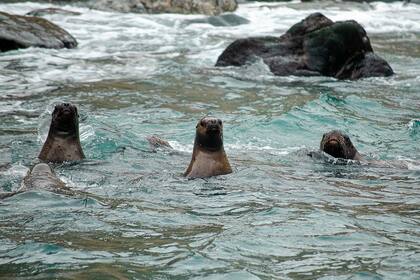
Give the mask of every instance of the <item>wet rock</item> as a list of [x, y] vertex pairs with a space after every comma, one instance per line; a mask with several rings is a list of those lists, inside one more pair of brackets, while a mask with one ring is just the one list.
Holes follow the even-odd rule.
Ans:
[[392, 69], [388, 63], [382, 58], [372, 52], [369, 52], [363, 55], [357, 55], [346, 62], [345, 64], [336, 75], [336, 78], [341, 79], [353, 79], [353, 80], [365, 77], [373, 77], [390, 76], [394, 73]]
[[74, 48], [78, 45], [76, 39], [63, 29], [49, 21], [43, 18], [26, 16], [13, 15], [2, 12], [0, 12], [0, 51], [2, 52], [22, 48], [34, 47], [51, 48]]
[[341, 79], [355, 79], [376, 76], [388, 76], [393, 74], [392, 69], [385, 60], [374, 54], [370, 41], [363, 27], [355, 21], [334, 22], [319, 13], [314, 13], [290, 28], [286, 33], [279, 37], [260, 37], [241, 39], [235, 41], [227, 47], [217, 60], [216, 66], [241, 66], [259, 57], [268, 65], [272, 73], [281, 76], [291, 75], [302, 76], [308, 76], [321, 75], [335, 77]]
[[210, 16], [205, 18], [199, 19], [188, 20], [187, 23], [190, 24], [209, 24], [213, 26], [236, 26], [244, 24], [248, 24], [249, 22], [250, 21], [245, 18], [237, 15], [229, 13], [230, 14], [225, 14], [217, 16]]
[[139, 13], [143, 13], [147, 12], [146, 8], [141, 0], [120, 0], [122, 1], [116, 0], [99, 0], [95, 1], [89, 1], [88, 6], [94, 9], [96, 9], [106, 11], [114, 11], [126, 13], [129, 12]]
[[76, 16], [81, 15], [81, 13], [67, 10], [62, 9], [58, 8], [47, 8], [43, 9], [38, 9], [31, 11], [26, 14], [28, 16], [32, 16], [41, 17], [47, 15], [57, 14], [69, 16]]
[[[240, 0], [239, 3], [254, 2], [289, 2], [293, 0]], [[402, 2], [407, 3], [412, 2], [417, 3], [420, 1], [418, 0], [383, 0], [379, 2], [383, 2], [389, 3], [394, 2]], [[378, 0], [334, 0], [337, 2], [342, 2], [340, 1], [347, 2], [378, 2]], [[300, 0], [303, 2], [320, 2], [320, 0]]]
[[93, 8], [103, 10], [107, 10], [123, 12], [132, 12], [163, 13], [171, 13], [196, 14], [217, 15], [224, 12], [234, 11], [237, 7], [237, 3], [236, 0], [90, 0], [89, 5]]

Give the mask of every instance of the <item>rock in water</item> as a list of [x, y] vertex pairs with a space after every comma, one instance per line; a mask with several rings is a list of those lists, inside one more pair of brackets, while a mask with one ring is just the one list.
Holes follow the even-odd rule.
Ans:
[[76, 16], [81, 15], [81, 13], [67, 10], [62, 9], [58, 8], [46, 8], [42, 9], [39, 9], [33, 10], [27, 13], [26, 15], [28, 16], [32, 16], [41, 17], [46, 15], [50, 15], [57, 14], [67, 16]]
[[209, 16], [204, 18], [188, 20], [186, 24], [209, 24], [215, 26], [236, 26], [244, 24], [248, 24], [250, 21], [245, 18], [232, 13], [228, 13], [226, 14], [215, 16]]
[[36, 17], [14, 15], [2, 12], [0, 12], [0, 52], [4, 52], [21, 48], [35, 47], [50, 48], [74, 48], [78, 45], [76, 39], [63, 29], [49, 21], [45, 19]]
[[339, 79], [354, 79], [377, 76], [389, 76], [393, 74], [393, 70], [385, 60], [374, 54], [370, 41], [363, 27], [355, 21], [348, 21], [334, 22], [319, 13], [314, 13], [290, 28], [286, 33], [279, 37], [270, 36], [239, 39], [230, 44], [218, 58], [216, 66], [242, 66], [259, 56], [268, 65], [272, 73], [279, 76], [293, 75], [300, 76], [310, 76], [321, 75], [335, 77]]
[[230, 12], [236, 10], [237, 6], [236, 0], [91, 0], [88, 5], [95, 9], [116, 11], [123, 12], [131, 12], [164, 13], [198, 14], [215, 15], [225, 12]]
[[88, 2], [88, 6], [94, 9], [96, 9], [106, 11], [110, 11], [123, 12], [125, 13], [130, 12], [139, 13], [143, 13], [147, 12], [142, 0], [90, 0], [92, 1]]

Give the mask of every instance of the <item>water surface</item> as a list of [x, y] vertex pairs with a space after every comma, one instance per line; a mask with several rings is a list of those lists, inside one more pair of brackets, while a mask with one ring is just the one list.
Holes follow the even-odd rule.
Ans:
[[[420, 278], [420, 145], [420, 5], [333, 3], [325, 1], [322, 6], [310, 4], [242, 4], [235, 14], [247, 19], [249, 23], [236, 26], [215, 26], [205, 23], [205, 15], [147, 15], [110, 13], [69, 6], [64, 8], [83, 13], [79, 16], [50, 15], [46, 18], [63, 27], [77, 38], [80, 47], [71, 50], [25, 49], [0, 54], [0, 190], [10, 191], [18, 188], [29, 167], [33, 165], [48, 131], [50, 116], [54, 104], [65, 101], [77, 104], [80, 112], [81, 142], [87, 158], [84, 162], [56, 166], [57, 175], [74, 189], [91, 193], [90, 197], [69, 197], [42, 191], [28, 192], [0, 202], [0, 278], [41, 279], [49, 278], [74, 279], [414, 279]], [[356, 19], [365, 27], [376, 52], [388, 60], [396, 73], [394, 77], [344, 81], [321, 77], [274, 77], [261, 61], [241, 68], [217, 68], [213, 66], [222, 50], [236, 38], [263, 35], [280, 35], [293, 24], [317, 10], [334, 20]], [[181, 176], [189, 163], [197, 120], [208, 113], [224, 120], [225, 148], [234, 169], [234, 174], [208, 179], [187, 180]], [[348, 133], [359, 150], [367, 159], [389, 162], [391, 166], [341, 165], [307, 157], [308, 152], [317, 150], [322, 134], [330, 129], [340, 129]], [[153, 152], [144, 138], [152, 133], [169, 140], [176, 150]], [[33, 3], [0, 4], [0, 10], [20, 14], [50, 5]]]

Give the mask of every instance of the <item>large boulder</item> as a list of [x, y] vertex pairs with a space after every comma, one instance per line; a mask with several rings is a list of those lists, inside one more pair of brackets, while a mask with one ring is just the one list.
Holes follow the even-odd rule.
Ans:
[[214, 16], [210, 16], [202, 18], [198, 18], [189, 20], [185, 20], [187, 24], [208, 24], [214, 26], [236, 26], [246, 24], [248, 24], [250, 21], [245, 18], [240, 16], [233, 13], [227, 13], [222, 15]]
[[215, 66], [241, 66], [254, 60], [259, 57], [268, 65], [272, 73], [281, 76], [291, 75], [302, 76], [308, 76], [321, 75], [335, 77], [339, 79], [355, 79], [376, 76], [389, 76], [393, 74], [393, 70], [385, 60], [374, 54], [370, 41], [363, 27], [355, 21], [334, 22], [319, 13], [314, 13], [290, 28], [286, 33], [279, 37], [270, 36], [239, 39], [230, 44], [218, 58]]
[[163, 13], [171, 13], [196, 14], [217, 15], [226, 12], [231, 12], [237, 9], [237, 0], [91, 0], [88, 4], [90, 7], [102, 10], [125, 12], [132, 12]]
[[36, 9], [26, 13], [27, 16], [31, 16], [42, 17], [48, 15], [53, 15], [72, 16], [76, 16], [81, 15], [81, 13], [67, 10], [62, 9], [58, 8], [42, 8], [40, 9]]
[[74, 48], [78, 45], [76, 39], [63, 29], [49, 21], [45, 19], [37, 17], [13, 15], [2, 12], [0, 12], [0, 52], [4, 52], [21, 48], [35, 47], [50, 48]]

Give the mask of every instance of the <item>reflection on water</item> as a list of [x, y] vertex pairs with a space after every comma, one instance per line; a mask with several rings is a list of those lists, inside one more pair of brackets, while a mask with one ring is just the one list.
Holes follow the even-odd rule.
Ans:
[[[64, 8], [81, 12], [80, 16], [51, 15], [47, 18], [64, 27], [79, 40], [79, 48], [72, 50], [25, 49], [0, 54], [0, 186], [3, 191], [16, 190], [36, 157], [47, 134], [51, 111], [55, 102], [70, 101], [79, 106], [81, 141], [88, 159], [80, 163], [56, 165], [55, 170], [60, 179], [83, 195], [68, 197], [40, 190], [20, 194], [0, 202], [0, 278], [128, 279], [278, 279], [419, 279], [420, 209], [419, 137], [420, 75], [418, 5], [337, 3], [326, 1], [321, 6], [308, 3], [242, 4], [236, 14], [250, 22], [232, 26], [210, 24], [207, 18], [197, 15], [144, 15], [109, 13], [68, 6]], [[234, 39], [247, 36], [280, 34], [298, 20], [319, 9], [333, 20], [356, 19], [366, 27], [376, 51], [390, 62], [397, 74], [389, 78], [372, 78], [354, 82], [321, 77], [274, 77], [260, 61], [242, 68], [213, 68], [218, 55]], [[223, 119], [225, 148], [234, 169], [234, 174], [215, 178], [188, 180], [181, 176], [190, 161], [197, 119], [209, 113]], [[338, 128], [348, 133], [369, 164], [344, 164], [306, 156], [317, 149], [323, 133]], [[152, 134], [168, 139], [175, 150], [151, 150], [145, 137]], [[0, 4], [0, 10], [21, 14], [47, 4], [21, 3], [17, 4]]]

